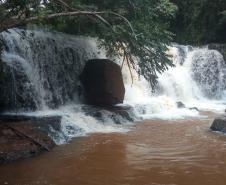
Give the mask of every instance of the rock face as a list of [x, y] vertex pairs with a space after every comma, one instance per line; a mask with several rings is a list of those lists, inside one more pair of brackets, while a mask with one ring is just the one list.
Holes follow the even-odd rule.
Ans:
[[0, 122], [9, 123], [14, 122], [18, 123], [19, 122], [29, 122], [30, 125], [48, 134], [50, 134], [52, 129], [53, 130], [59, 131], [61, 126], [61, 121], [62, 117], [60, 116], [45, 116], [41, 117], [33, 116], [20, 115], [14, 114], [16, 115], [10, 114], [0, 114]]
[[19, 63], [15, 63], [13, 67], [6, 64], [6, 62], [5, 62], [0, 59], [0, 92], [1, 90], [0, 99], [0, 112], [3, 111], [9, 111], [20, 110], [20, 109], [25, 111], [28, 110], [35, 110], [37, 109], [35, 100], [31, 97], [33, 97], [37, 96], [33, 90], [32, 86], [26, 76], [20, 64]]
[[44, 151], [50, 151], [54, 146], [55, 145], [51, 138], [46, 133], [35, 127], [30, 124], [30, 122], [12, 122], [8, 123], [0, 122], [0, 164], [3, 164], [22, 159], [38, 155], [39, 154]]
[[87, 60], [98, 57], [97, 45], [96, 41], [86, 37], [76, 37], [64, 34], [54, 33], [41, 31], [17, 29], [11, 29], [5, 32], [0, 33], [0, 37], [3, 41], [3, 51], [0, 60], [0, 109], [6, 112], [10, 111], [15, 112], [21, 112], [41, 110], [45, 107], [55, 109], [61, 106], [72, 102], [76, 102], [79, 98], [77, 94], [79, 85], [79, 76], [81, 73]]
[[210, 128], [210, 129], [214, 131], [218, 131], [226, 133], [226, 117], [219, 117], [221, 118], [216, 118]]
[[80, 74], [80, 79], [84, 88], [84, 93], [87, 103], [95, 105], [114, 105], [119, 103], [123, 103], [125, 92], [121, 70], [119, 66], [111, 61], [106, 59], [93, 59], [95, 60], [90, 60], [87, 62], [85, 67], [81, 75]]

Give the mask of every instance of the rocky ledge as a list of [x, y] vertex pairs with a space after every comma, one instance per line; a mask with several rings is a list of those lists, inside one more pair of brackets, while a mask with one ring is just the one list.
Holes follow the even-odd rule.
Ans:
[[3, 115], [5, 116], [0, 116], [0, 164], [3, 164], [18, 160], [27, 158], [35, 156], [43, 152], [47, 152], [51, 150], [55, 145], [54, 141], [48, 136], [48, 126], [54, 127], [47, 122], [53, 124], [55, 120], [55, 128], [60, 126], [58, 124], [61, 118], [42, 118], [40, 119], [31, 117], [9, 116]]

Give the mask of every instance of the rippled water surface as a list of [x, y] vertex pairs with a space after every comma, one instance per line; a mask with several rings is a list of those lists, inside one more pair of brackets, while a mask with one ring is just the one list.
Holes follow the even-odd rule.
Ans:
[[97, 134], [91, 135], [87, 137], [76, 139], [69, 144], [57, 147], [52, 152], [44, 154], [35, 158], [22, 161], [0, 167], [0, 184], [19, 185], [40, 185], [44, 184], [53, 185], [226, 185], [226, 136], [209, 131], [210, 124], [212, 123], [212, 118], [206, 119], [198, 119], [178, 121], [165, 121], [159, 120], [151, 121], [147, 121], [137, 124], [129, 133]]

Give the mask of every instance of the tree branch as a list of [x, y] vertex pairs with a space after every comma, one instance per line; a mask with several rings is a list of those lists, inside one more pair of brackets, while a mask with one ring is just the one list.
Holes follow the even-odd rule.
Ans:
[[85, 16], [89, 15], [91, 16], [95, 16], [99, 14], [103, 14], [101, 12], [97, 12], [83, 11], [76, 11], [72, 12], [66, 12], [56, 13], [44, 16], [36, 16], [24, 19], [14, 18], [8, 19], [5, 21], [4, 21], [1, 23], [0, 32], [5, 31], [8, 29], [16, 27], [25, 25], [29, 23], [35, 22], [39, 20], [47, 20], [56, 18], [60, 17], [75, 16], [81, 16], [81, 15]]
[[[41, 20], [47, 20], [56, 18], [60, 17], [81, 16], [86, 16], [90, 18], [94, 17], [98, 20], [99, 20], [110, 28], [111, 28], [114, 33], [115, 33], [114, 28], [113, 30], [112, 25], [101, 15], [108, 14], [113, 15], [122, 19], [128, 24], [132, 32], [136, 39], [136, 36], [132, 26], [128, 19], [127, 19], [123, 16], [119, 14], [112, 12], [105, 11], [99, 12], [86, 11], [82, 11], [76, 10], [77, 11], [67, 12], [56, 13], [52, 14], [43, 16], [36, 16], [22, 19], [16, 18], [7, 19], [7, 20], [0, 23], [0, 32], [8, 30], [8, 29], [21, 26]], [[133, 74], [132, 76], [130, 61], [133, 67], [134, 67], [133, 59], [132, 61], [132, 56], [127, 52], [125, 47], [124, 46], [122, 41], [119, 41], [124, 53], [124, 58], [122, 62], [122, 67], [126, 60], [126, 62], [129, 68], [132, 80], [133, 82]], [[69, 8], [69, 6], [67, 4], [60, 0], [57, 0], [58, 2], [63, 4], [65, 7]]]

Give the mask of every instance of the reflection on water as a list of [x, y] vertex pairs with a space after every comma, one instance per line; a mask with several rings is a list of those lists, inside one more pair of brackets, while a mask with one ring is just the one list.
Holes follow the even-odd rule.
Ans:
[[120, 185], [225, 185], [226, 181], [226, 136], [208, 131], [212, 118], [203, 120], [169, 121], [154, 120], [156, 121], [147, 121], [136, 126], [131, 132], [123, 134], [96, 134], [88, 137], [75, 139], [71, 144], [58, 147], [53, 152], [47, 153], [36, 158], [18, 162], [0, 167], [0, 184], [17, 185]]

